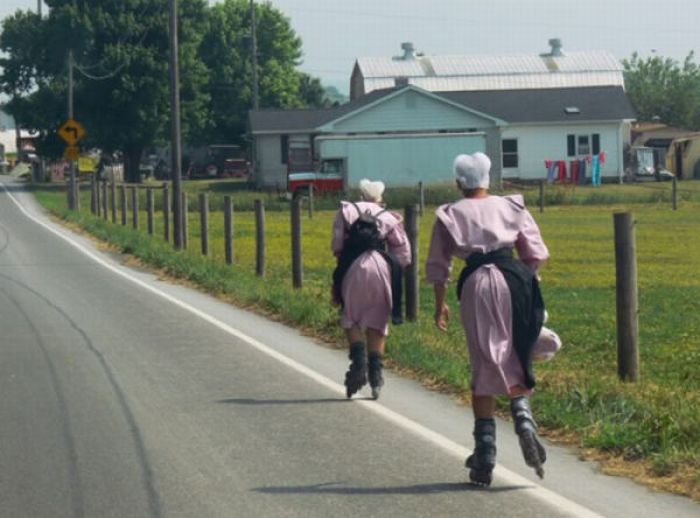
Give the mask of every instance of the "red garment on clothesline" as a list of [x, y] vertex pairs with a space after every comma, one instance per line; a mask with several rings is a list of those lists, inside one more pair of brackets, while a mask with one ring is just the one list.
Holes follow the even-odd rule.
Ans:
[[558, 180], [562, 182], [566, 180], [567, 172], [566, 162], [562, 160], [558, 161]]
[[570, 181], [573, 183], [578, 183], [579, 180], [580, 162], [579, 160], [574, 160], [570, 161]]

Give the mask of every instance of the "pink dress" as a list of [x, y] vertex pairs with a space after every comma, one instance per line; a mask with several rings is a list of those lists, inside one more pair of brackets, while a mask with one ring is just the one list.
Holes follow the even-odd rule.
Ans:
[[[486, 253], [505, 247], [515, 247], [520, 259], [534, 271], [549, 258], [548, 250], [542, 239], [538, 226], [524, 205], [522, 195], [465, 199], [439, 207], [436, 212], [438, 219], [434, 225], [427, 265], [427, 278], [430, 283], [444, 284], [448, 282], [452, 267], [452, 256], [464, 259], [474, 252]], [[524, 373], [513, 346], [511, 296], [503, 274], [495, 265], [486, 264], [475, 271], [465, 282], [460, 297], [461, 320], [466, 333], [471, 363], [473, 392], [477, 395], [489, 395], [510, 394], [513, 387], [524, 387]]]
[[[370, 328], [388, 335], [388, 324], [391, 314], [392, 303], [391, 274], [387, 261], [378, 252], [370, 251], [363, 254], [353, 262], [342, 282], [342, 294], [344, 305], [341, 317], [341, 326], [346, 329], [357, 326], [363, 329]], [[402, 224], [402, 218], [399, 214], [387, 211], [378, 215], [379, 223], [378, 227], [381, 237], [385, 239], [387, 244], [387, 251], [394, 255], [402, 266], [408, 265], [411, 261], [410, 245]], [[347, 229], [358, 218], [358, 212], [351, 202], [341, 202], [341, 207], [336, 216], [333, 228], [332, 250], [337, 257], [342, 251]], [[363, 213], [368, 210], [373, 214], [379, 214], [385, 208], [375, 203], [357, 201], [357, 205]]]

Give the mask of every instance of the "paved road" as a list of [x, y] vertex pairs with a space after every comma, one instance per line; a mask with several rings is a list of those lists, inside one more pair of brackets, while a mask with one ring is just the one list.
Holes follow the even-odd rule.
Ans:
[[523, 465], [509, 424], [499, 424], [500, 465], [494, 485], [489, 491], [469, 489], [461, 463], [471, 445], [469, 412], [447, 397], [426, 391], [413, 382], [390, 376], [381, 402], [345, 400], [340, 384], [347, 361], [343, 352], [321, 347], [292, 330], [237, 309], [186, 288], [162, 282], [149, 273], [126, 268], [84, 238], [67, 232], [43, 217], [30, 196], [5, 176], [0, 181], [0, 396], [0, 517], [83, 517], [414, 516], [545, 517], [568, 516], [699, 516], [700, 507], [685, 499], [652, 493], [627, 481], [599, 475], [565, 449], [551, 448], [546, 481], [541, 485]]

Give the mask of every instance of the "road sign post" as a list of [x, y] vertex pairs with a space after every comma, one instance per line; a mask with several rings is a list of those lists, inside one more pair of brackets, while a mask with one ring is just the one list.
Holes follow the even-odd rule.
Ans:
[[66, 142], [67, 146], [64, 151], [64, 157], [71, 162], [70, 169], [69, 196], [69, 208], [74, 211], [77, 207], [77, 200], [78, 192], [75, 171], [75, 162], [79, 157], [79, 149], [76, 144], [85, 136], [86, 132], [83, 126], [77, 121], [73, 119], [72, 106], [72, 51], [69, 57], [69, 82], [71, 87], [69, 97], [69, 117], [59, 128], [57, 132], [60, 137]]

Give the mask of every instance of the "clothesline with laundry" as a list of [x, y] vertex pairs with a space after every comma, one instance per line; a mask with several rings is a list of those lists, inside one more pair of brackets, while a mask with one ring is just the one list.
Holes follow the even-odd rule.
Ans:
[[553, 183], [557, 182], [562, 183], [584, 184], [589, 183], [589, 178], [591, 184], [596, 186], [601, 184], [601, 170], [606, 158], [605, 152], [601, 151], [598, 155], [590, 155], [567, 162], [566, 160], [553, 160], [549, 159], [545, 160], [545, 166], [547, 173], [547, 183]]

